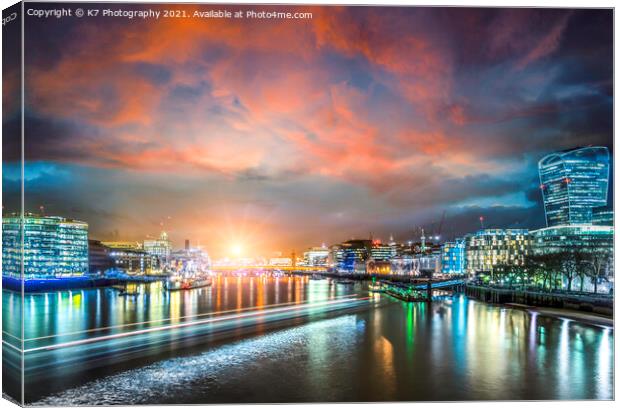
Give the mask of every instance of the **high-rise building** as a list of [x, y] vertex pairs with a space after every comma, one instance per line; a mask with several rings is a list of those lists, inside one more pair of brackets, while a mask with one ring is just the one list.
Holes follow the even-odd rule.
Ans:
[[547, 226], [586, 224], [592, 224], [592, 212], [593, 208], [605, 206], [607, 202], [607, 196], [609, 176], [609, 153], [607, 147], [585, 147], [551, 154], [546, 156], [539, 161], [539, 171], [540, 183], [544, 204]]
[[3, 275], [15, 278], [19, 278], [21, 274], [21, 228], [23, 219], [23, 267], [24, 279], [38, 279], [76, 277], [82, 276], [88, 272], [88, 224], [83, 222], [54, 216], [42, 216], [27, 214], [23, 218], [18, 215], [3, 217], [2, 223], [3, 229], [3, 238], [2, 263]]
[[614, 222], [613, 216], [614, 214], [613, 209], [610, 205], [605, 207], [599, 207], [593, 209], [592, 220], [592, 224], [594, 225], [613, 226], [613, 220]]
[[483, 273], [490, 273], [497, 265], [511, 265], [520, 266], [524, 265], [525, 257], [529, 254], [531, 244], [529, 232], [525, 229], [484, 229], [472, 234], [465, 236], [465, 271], [470, 274]]

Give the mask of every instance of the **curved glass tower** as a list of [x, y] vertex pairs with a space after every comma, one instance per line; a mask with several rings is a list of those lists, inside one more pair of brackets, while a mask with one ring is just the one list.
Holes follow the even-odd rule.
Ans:
[[605, 206], [607, 202], [607, 196], [609, 176], [609, 150], [605, 147], [584, 147], [551, 154], [546, 156], [539, 161], [539, 173], [547, 223], [548, 227], [560, 225], [592, 224], [592, 208]]

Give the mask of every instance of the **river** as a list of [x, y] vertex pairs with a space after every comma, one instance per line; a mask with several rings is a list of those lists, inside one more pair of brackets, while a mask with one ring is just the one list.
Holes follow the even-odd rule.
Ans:
[[[123, 296], [111, 288], [77, 290], [26, 295], [24, 300], [25, 372], [25, 402], [50, 405], [208, 403], [245, 402], [410, 401], [584, 399], [613, 399], [613, 329], [475, 301], [462, 295], [444, 296], [432, 303], [405, 303], [381, 294], [370, 294], [364, 281], [350, 285], [299, 277], [219, 277], [211, 287], [177, 292], [165, 292], [159, 283], [138, 286], [138, 296]], [[14, 318], [21, 308], [19, 295], [3, 290], [4, 374], [14, 375], [19, 366], [18, 353], [13, 349], [22, 328]], [[19, 385], [5, 380], [4, 387], [8, 392]]]

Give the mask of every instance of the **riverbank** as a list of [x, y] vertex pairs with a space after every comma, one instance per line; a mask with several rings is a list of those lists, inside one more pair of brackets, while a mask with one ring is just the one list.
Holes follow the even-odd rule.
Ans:
[[[146, 283], [159, 281], [164, 279], [164, 277], [158, 276], [133, 276], [127, 275], [108, 278], [80, 277], [61, 278], [39, 279], [28, 279], [23, 281], [24, 292], [43, 292], [63, 290], [103, 287], [129, 283]], [[2, 289], [7, 289], [12, 291], [21, 292], [22, 288], [22, 280], [10, 277], [2, 277]]]
[[512, 308], [526, 310], [532, 313], [536, 313], [540, 315], [560, 318], [564, 318], [586, 323], [606, 326], [613, 328], [614, 324], [613, 318], [593, 313], [574, 310], [530, 306], [521, 304], [512, 303], [508, 303], [504, 305]]
[[552, 293], [487, 287], [471, 285], [466, 285], [465, 290], [466, 295], [476, 299], [490, 303], [512, 305], [520, 305], [526, 307], [534, 307], [546, 310], [566, 311], [567, 313], [588, 314], [595, 316], [601, 316], [612, 320], [613, 325], [613, 312], [614, 306], [613, 297], [608, 297], [591, 295]]

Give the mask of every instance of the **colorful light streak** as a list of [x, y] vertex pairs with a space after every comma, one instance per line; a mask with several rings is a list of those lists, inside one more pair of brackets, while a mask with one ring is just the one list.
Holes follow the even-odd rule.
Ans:
[[159, 332], [166, 330], [178, 329], [200, 325], [204, 325], [218, 322], [270, 316], [275, 314], [303, 310], [311, 310], [326, 306], [335, 305], [357, 301], [362, 301], [370, 299], [368, 296], [363, 298], [345, 299], [341, 299], [323, 302], [308, 304], [303, 304], [294, 306], [271, 309], [220, 317], [200, 320], [144, 329], [134, 331], [95, 337], [95, 338], [84, 339], [32, 348], [23, 350], [24, 353], [28, 353], [45, 350], [51, 350], [70, 347], [109, 340], [117, 339], [144, 334]]

